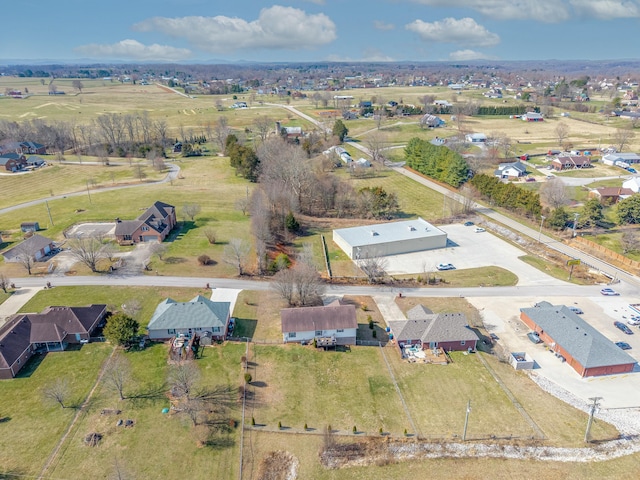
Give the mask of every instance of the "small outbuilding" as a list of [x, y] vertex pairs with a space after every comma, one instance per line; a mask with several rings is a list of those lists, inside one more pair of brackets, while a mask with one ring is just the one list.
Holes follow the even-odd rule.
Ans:
[[36, 232], [40, 230], [40, 227], [38, 222], [22, 222], [20, 226], [22, 232], [26, 233], [29, 232]]
[[373, 257], [394, 255], [447, 247], [447, 233], [432, 225], [421, 218], [419, 219], [339, 229], [333, 231], [333, 240], [351, 259], [356, 260]]

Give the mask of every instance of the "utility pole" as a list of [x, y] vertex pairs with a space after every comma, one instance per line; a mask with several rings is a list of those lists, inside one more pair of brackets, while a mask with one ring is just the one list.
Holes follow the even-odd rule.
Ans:
[[591, 397], [588, 399], [593, 402], [590, 407], [590, 412], [588, 421], [585, 433], [584, 440], [586, 443], [590, 443], [590, 432], [596, 410], [599, 406], [599, 400], [602, 400], [602, 397]]
[[470, 411], [471, 411], [470, 400], [469, 400], [466, 407], [465, 421], [464, 424], [463, 435], [462, 440], [466, 442], [466, 438], [468, 423]]
[[541, 232], [543, 224], [543, 223], [546, 218], [543, 214], [541, 217], [540, 227], [539, 232], [538, 240], [539, 244], [541, 240]]
[[87, 179], [86, 185], [88, 196], [90, 204], [92, 204], [92, 202], [90, 192], [89, 186], [89, 182]]
[[576, 234], [576, 231], [577, 221], [580, 215], [579, 213], [574, 213], [574, 220], [573, 225], [572, 238], [575, 238]]
[[50, 222], [51, 225], [54, 226], [54, 224], [51, 213], [48, 203], [48, 201], [45, 201], [45, 203], [47, 210]]

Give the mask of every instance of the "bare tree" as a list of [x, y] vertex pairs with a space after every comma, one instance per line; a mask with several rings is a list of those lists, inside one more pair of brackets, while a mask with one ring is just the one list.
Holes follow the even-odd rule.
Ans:
[[377, 130], [368, 135], [365, 144], [371, 155], [373, 162], [383, 164], [385, 160], [383, 152], [386, 147], [388, 142], [387, 137], [383, 132]]
[[469, 185], [465, 184], [460, 188], [459, 193], [461, 197], [462, 202], [460, 202], [462, 207], [462, 213], [467, 214], [471, 213], [474, 209], [474, 205], [477, 197], [477, 193], [475, 189]]
[[284, 269], [277, 272], [272, 283], [272, 287], [281, 297], [287, 301], [289, 306], [294, 306], [295, 276], [293, 271], [289, 269]]
[[275, 129], [274, 122], [272, 119], [266, 116], [259, 116], [253, 121], [253, 125], [262, 143], [266, 140], [269, 134]]
[[240, 198], [236, 200], [235, 204], [235, 208], [239, 210], [244, 214], [245, 216], [249, 205], [249, 199], [244, 196]]
[[138, 313], [142, 310], [142, 306], [141, 302], [137, 299], [131, 299], [121, 306], [124, 313], [130, 317], [135, 319]]
[[32, 270], [35, 265], [36, 261], [35, 257], [32, 252], [28, 251], [24, 244], [16, 246], [16, 257], [19, 263], [24, 267], [28, 274], [28, 275], [32, 275]]
[[47, 401], [59, 404], [63, 408], [67, 408], [66, 404], [70, 394], [70, 388], [68, 380], [65, 378], [57, 378], [57, 379], [45, 385], [42, 389], [42, 394], [45, 401]]
[[380, 283], [384, 278], [386, 273], [385, 271], [387, 267], [387, 260], [383, 256], [373, 253], [360, 259], [356, 262], [359, 268], [364, 272], [368, 279], [369, 283]]
[[6, 275], [4, 272], [0, 272], [0, 290], [1, 288], [6, 295], [7, 291], [7, 290], [10, 286], [10, 280]]
[[116, 253], [118, 253], [118, 251], [114, 244], [110, 242], [103, 244], [103, 253], [105, 258], [109, 260], [109, 262], [113, 262], [114, 261], [116, 257]]
[[231, 129], [228, 125], [228, 119], [224, 116], [220, 116], [213, 129], [215, 140], [218, 144], [220, 152], [225, 152], [226, 140], [228, 136], [231, 132]]
[[198, 204], [185, 204], [182, 208], [182, 212], [185, 217], [187, 217], [193, 222], [196, 215], [198, 215], [201, 211], [201, 206]]
[[211, 243], [212, 245], [216, 243], [217, 235], [217, 234], [216, 230], [212, 227], [206, 227], [203, 231], [203, 233], [207, 239], [210, 245]]
[[562, 146], [564, 141], [567, 137], [569, 133], [569, 129], [568, 125], [562, 122], [561, 122], [559, 123], [558, 123], [554, 130], [554, 132], [558, 140], [558, 145]]
[[554, 208], [554, 209], [568, 204], [570, 199], [567, 188], [563, 182], [559, 177], [554, 177], [541, 185], [539, 193], [542, 200]]
[[314, 302], [316, 300], [324, 293], [325, 285], [317, 271], [313, 266], [303, 263], [298, 263], [292, 270], [295, 277], [295, 287], [299, 304], [304, 306]]
[[92, 272], [97, 272], [97, 267], [100, 261], [106, 258], [104, 245], [98, 237], [92, 236], [86, 236], [73, 238], [69, 242], [69, 250], [72, 255], [82, 263], [92, 270]]
[[84, 88], [82, 81], [78, 80], [73, 80], [72, 83], [73, 88], [77, 90], [80, 93], [82, 93], [82, 89]]
[[624, 128], [617, 128], [613, 136], [613, 142], [619, 152], [621, 152], [630, 142], [635, 136], [632, 128], [626, 127]]
[[105, 385], [116, 393], [118, 394], [120, 401], [125, 399], [124, 391], [125, 387], [131, 379], [131, 366], [129, 360], [122, 354], [117, 354], [111, 359], [104, 372], [104, 377]]
[[232, 238], [224, 248], [223, 256], [222, 258], [224, 262], [233, 266], [237, 269], [238, 275], [242, 276], [245, 270], [245, 266], [249, 256], [250, 248], [249, 244], [245, 240], [238, 238]]
[[197, 365], [192, 361], [185, 361], [171, 366], [169, 373], [168, 382], [173, 396], [189, 400], [196, 397], [198, 393], [196, 389], [201, 377], [200, 371]]
[[622, 249], [622, 253], [625, 255], [632, 253], [638, 252], [640, 249], [640, 236], [637, 231], [631, 230], [627, 230], [622, 234], [620, 242]]
[[150, 245], [150, 251], [151, 255], [157, 255], [158, 259], [162, 261], [163, 257], [166, 253], [168, 249], [167, 245], [163, 243], [159, 242], [155, 242]]

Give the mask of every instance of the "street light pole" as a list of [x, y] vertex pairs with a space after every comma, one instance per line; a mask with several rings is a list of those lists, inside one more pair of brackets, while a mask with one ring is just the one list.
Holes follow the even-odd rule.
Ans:
[[539, 233], [538, 240], [539, 244], [541, 241], [541, 232], [544, 220], [546, 219], [546, 217], [542, 215], [541, 218]]
[[464, 425], [462, 441], [466, 441], [466, 438], [468, 423], [470, 411], [471, 411], [470, 400], [469, 400], [466, 407], [465, 421]]
[[576, 235], [576, 231], [577, 221], [580, 215], [579, 213], [574, 213], [574, 217], [573, 228], [572, 237], [573, 239]]
[[89, 182], [87, 179], [86, 185], [88, 197], [90, 204], [92, 204], [91, 196], [90, 193]]
[[584, 440], [586, 443], [590, 443], [590, 432], [596, 410], [599, 406], [599, 401], [603, 397], [592, 397], [588, 398], [593, 402], [590, 407], [590, 413], [587, 426], [585, 433]]

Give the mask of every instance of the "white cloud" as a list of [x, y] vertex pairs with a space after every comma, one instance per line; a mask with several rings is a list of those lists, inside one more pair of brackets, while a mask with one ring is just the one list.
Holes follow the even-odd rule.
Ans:
[[375, 29], [384, 31], [393, 30], [395, 27], [395, 25], [391, 23], [384, 23], [386, 22], [376, 20], [375, 22], [374, 20], [374, 27]]
[[250, 22], [240, 18], [221, 16], [210, 17], [194, 16], [174, 18], [154, 17], [135, 24], [133, 28], [139, 31], [159, 31], [174, 37], [184, 38], [194, 46], [204, 51], [220, 53], [243, 49], [281, 49], [292, 50], [315, 47], [329, 43], [337, 38], [335, 25], [329, 17], [323, 14], [309, 14], [299, 9], [275, 5], [261, 10], [258, 19]]
[[489, 31], [483, 26], [476, 23], [474, 19], [466, 17], [461, 19], [447, 18], [431, 23], [425, 22], [419, 19], [405, 26], [406, 29], [415, 32], [425, 41], [441, 43], [452, 43], [462, 45], [487, 46], [492, 46], [497, 45], [500, 41], [500, 37], [496, 34]]
[[569, 0], [578, 15], [588, 17], [592, 17], [600, 19], [607, 20], [618, 18], [635, 18], [640, 17], [640, 4], [636, 1], [614, 0]]
[[481, 59], [490, 60], [494, 60], [498, 58], [496, 58], [473, 50], [467, 49], [451, 52], [448, 57], [452, 60], [460, 61], [471, 60], [483, 60]]
[[179, 48], [159, 44], [145, 45], [135, 40], [130, 39], [126, 39], [113, 44], [90, 44], [79, 46], [74, 49], [78, 53], [92, 57], [99, 58], [105, 57], [109, 58], [128, 59], [147, 61], [176, 61], [183, 60], [191, 56], [191, 52], [189, 49]]
[[531, 19], [549, 23], [564, 21], [570, 18], [569, 10], [563, 0], [411, 0], [417, 3], [433, 6], [468, 8], [475, 10], [489, 17], [502, 20], [515, 19]]

